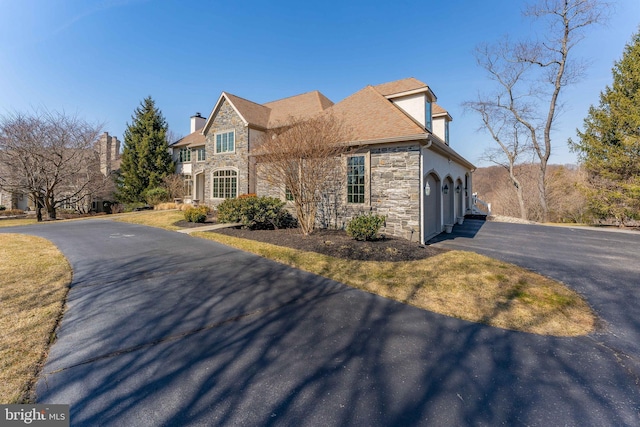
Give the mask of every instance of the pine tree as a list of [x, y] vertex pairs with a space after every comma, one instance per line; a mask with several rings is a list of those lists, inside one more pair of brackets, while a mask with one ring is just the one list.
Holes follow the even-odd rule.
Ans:
[[140, 202], [144, 200], [144, 192], [150, 189], [161, 186], [163, 178], [174, 172], [175, 166], [169, 153], [167, 137], [168, 126], [160, 110], [156, 108], [154, 100], [149, 96], [142, 101], [132, 117], [132, 124], [128, 124], [124, 136], [124, 147], [121, 159], [119, 187], [119, 199], [124, 202]]
[[613, 84], [600, 93], [600, 103], [598, 107], [591, 106], [587, 117], [584, 121], [584, 132], [578, 131], [579, 142], [570, 141], [570, 145], [579, 155], [580, 160], [588, 174], [587, 194], [590, 211], [598, 219], [613, 219], [622, 226], [631, 219], [640, 219], [640, 32], [638, 32], [626, 46], [621, 60], [615, 63], [613, 70]]

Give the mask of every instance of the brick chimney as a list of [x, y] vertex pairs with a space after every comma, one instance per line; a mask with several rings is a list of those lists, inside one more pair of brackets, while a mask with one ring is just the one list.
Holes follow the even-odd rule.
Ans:
[[199, 130], [203, 128], [206, 122], [206, 118], [202, 117], [200, 113], [198, 112], [193, 116], [191, 116], [191, 123], [190, 132], [192, 133]]

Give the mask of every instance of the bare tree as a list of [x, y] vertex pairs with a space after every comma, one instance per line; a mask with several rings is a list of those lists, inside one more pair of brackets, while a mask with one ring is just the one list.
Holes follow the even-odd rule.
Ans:
[[[272, 186], [280, 187], [291, 197], [300, 229], [306, 236], [315, 229], [318, 206], [326, 195], [335, 186], [334, 178], [340, 174], [342, 167], [342, 155], [351, 150], [345, 143], [348, 139], [348, 133], [343, 122], [332, 115], [324, 114], [308, 119], [300, 119], [290, 118], [287, 124], [266, 133], [261, 143], [255, 152], [258, 164], [257, 169], [259, 175]], [[339, 196], [334, 195], [334, 202], [339, 203]]]
[[587, 28], [606, 19], [608, 4], [601, 0], [540, 0], [529, 5], [523, 14], [546, 25], [544, 37], [533, 41], [513, 43], [506, 39], [494, 46], [481, 46], [475, 51], [479, 65], [487, 71], [491, 79], [497, 83], [498, 92], [487, 95], [480, 95], [479, 102], [486, 103], [493, 110], [502, 110], [512, 115], [513, 119], [523, 126], [529, 134], [530, 143], [538, 159], [540, 172], [538, 180], [538, 189], [543, 222], [547, 219], [548, 212], [547, 199], [547, 166], [552, 150], [552, 139], [551, 134], [554, 123], [562, 106], [559, 100], [562, 89], [578, 81], [586, 69], [586, 62], [571, 59], [570, 52], [583, 38]]
[[520, 218], [527, 219], [527, 210], [524, 195], [524, 187], [516, 173], [516, 167], [524, 154], [530, 151], [526, 131], [520, 123], [514, 119], [512, 115], [502, 109], [496, 108], [494, 104], [479, 100], [472, 102], [465, 102], [464, 107], [480, 114], [484, 126], [498, 146], [487, 148], [484, 155], [485, 159], [504, 168], [508, 173], [512, 186], [517, 198]]
[[177, 174], [173, 174], [167, 176], [163, 178], [163, 186], [167, 191], [169, 195], [170, 199], [182, 199], [187, 193], [185, 182], [185, 176]]
[[31, 114], [16, 113], [0, 118], [0, 168], [2, 172], [0, 187], [7, 191], [28, 194], [35, 206], [38, 220], [42, 220], [41, 208], [46, 208], [49, 219], [56, 219], [56, 208], [68, 202], [90, 204], [91, 194], [100, 191], [108, 181], [100, 172], [98, 154], [92, 147], [100, 131], [100, 126], [92, 125], [76, 117], [53, 112], [37, 113]]

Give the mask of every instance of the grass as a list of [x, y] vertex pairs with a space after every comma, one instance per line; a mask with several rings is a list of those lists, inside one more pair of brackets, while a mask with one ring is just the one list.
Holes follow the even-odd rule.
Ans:
[[[195, 232], [193, 236], [213, 240], [307, 271], [338, 281], [354, 287], [438, 313], [502, 328], [545, 335], [564, 336], [575, 336], [588, 334], [595, 329], [595, 317], [591, 309], [580, 295], [557, 282], [525, 269], [471, 252], [452, 251], [420, 261], [393, 263], [367, 262], [339, 259], [327, 256], [214, 233]], [[184, 218], [181, 211], [145, 211], [137, 213], [119, 215], [116, 220], [174, 230], [179, 229], [173, 223]]]
[[184, 219], [184, 213], [178, 210], [163, 210], [159, 211], [144, 211], [131, 213], [111, 215], [106, 218], [122, 222], [145, 225], [150, 226], [157, 227], [169, 230], [177, 230], [181, 227], [174, 226], [173, 223]]
[[393, 263], [367, 262], [339, 259], [317, 253], [301, 251], [260, 242], [213, 233], [196, 232], [192, 235], [228, 245], [373, 293], [438, 313], [506, 329], [556, 336], [576, 336], [588, 334], [594, 330], [595, 316], [586, 302], [576, 293], [557, 282], [522, 268], [477, 254], [463, 251], [450, 251], [437, 256], [418, 261]]
[[0, 234], [0, 275], [3, 279], [0, 284], [0, 404], [29, 403], [32, 389], [38, 372], [45, 359], [47, 350], [53, 338], [53, 333], [61, 314], [71, 278], [71, 267], [57, 248], [50, 242], [42, 238], [17, 234]]
[[[576, 293], [557, 282], [516, 266], [470, 252], [452, 251], [419, 261], [390, 263], [353, 261], [214, 233], [195, 232], [194, 236], [219, 242], [395, 300], [438, 313], [501, 328], [545, 335], [576, 336], [588, 334], [594, 330], [595, 316], [586, 302]], [[28, 402], [37, 373], [44, 360], [57, 321], [61, 313], [71, 273], [68, 263], [52, 244], [40, 238], [14, 234], [0, 235], [0, 272], [4, 279], [0, 289], [0, 403]], [[110, 215], [106, 219], [178, 230], [174, 223], [184, 218], [181, 211], [146, 211], [126, 214]], [[34, 223], [27, 220], [4, 220], [0, 225], [16, 225]]]
[[0, 227], [5, 227], [16, 226], [27, 225], [36, 224], [37, 220], [34, 218], [23, 218], [19, 219], [4, 219], [0, 220]]

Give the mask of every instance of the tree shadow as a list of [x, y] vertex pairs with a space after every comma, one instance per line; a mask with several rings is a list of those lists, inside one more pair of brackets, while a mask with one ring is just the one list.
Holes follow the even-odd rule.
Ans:
[[460, 238], [474, 238], [486, 222], [484, 220], [474, 219], [465, 219], [464, 223], [454, 225], [451, 233], [442, 232], [425, 243], [428, 244], [433, 244], [444, 241], [453, 240]]
[[[347, 287], [338, 283], [208, 241], [161, 231], [119, 224], [135, 235], [137, 252], [125, 258], [117, 253], [118, 244], [108, 240], [97, 254], [74, 255], [74, 277], [67, 310], [37, 389], [39, 403], [70, 403], [72, 425], [366, 425], [370, 426], [531, 424], [536, 425], [635, 425], [640, 421], [638, 413], [639, 391], [632, 377], [589, 337], [566, 339], [506, 331], [439, 315]], [[80, 234], [58, 240], [63, 251], [79, 244]]]

